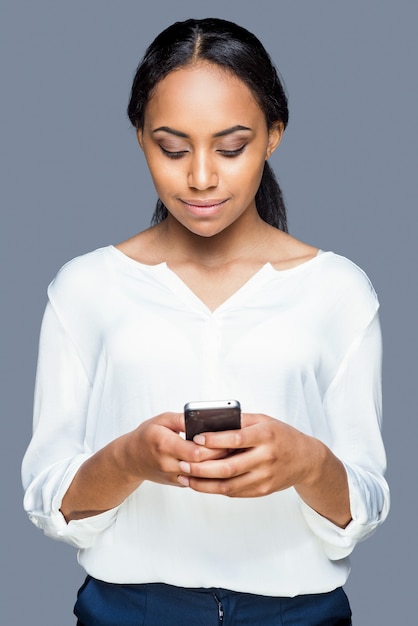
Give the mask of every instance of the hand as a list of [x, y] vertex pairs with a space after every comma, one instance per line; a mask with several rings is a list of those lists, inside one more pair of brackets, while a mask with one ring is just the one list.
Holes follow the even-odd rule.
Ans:
[[136, 429], [117, 438], [99, 450], [81, 465], [63, 498], [60, 509], [67, 522], [96, 515], [120, 505], [146, 479], [157, 483], [181, 486], [177, 478], [180, 472], [180, 461], [196, 464], [200, 462], [222, 458], [227, 452], [223, 449], [207, 448], [185, 440], [178, 434], [184, 430], [184, 415], [177, 413], [164, 413], [140, 424]]
[[180, 413], [171, 413], [167, 412], [143, 422], [133, 431], [125, 436], [123, 464], [133, 482], [148, 480], [159, 483], [180, 486], [178, 479], [180, 471], [180, 461], [188, 463], [199, 464], [200, 462], [223, 458], [228, 453], [223, 449], [209, 448], [184, 439], [178, 434], [184, 431], [184, 415]]
[[225, 450], [224, 457], [216, 460], [202, 458], [197, 462], [188, 462], [184, 457], [180, 464], [181, 474], [178, 478], [179, 483], [200, 492], [221, 494], [233, 497], [251, 497], [264, 496], [291, 487], [308, 480], [314, 467], [316, 443], [321, 443], [282, 422], [262, 414], [242, 414], [242, 428], [238, 430], [202, 434], [195, 437], [193, 441], [205, 450]]

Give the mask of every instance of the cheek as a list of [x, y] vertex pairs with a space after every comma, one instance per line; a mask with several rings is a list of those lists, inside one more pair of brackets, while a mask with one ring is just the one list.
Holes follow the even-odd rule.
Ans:
[[148, 167], [155, 187], [159, 195], [172, 191], [174, 186], [178, 185], [181, 179], [179, 168], [173, 167], [173, 164], [167, 159], [162, 160], [161, 158], [149, 158], [147, 161]]
[[226, 180], [235, 181], [239, 184], [245, 187], [253, 181], [258, 179], [262, 173], [265, 161], [262, 155], [260, 155], [259, 151], [249, 151], [235, 158], [219, 158], [218, 165], [218, 170], [220, 177]]
[[244, 163], [241, 163], [239, 167], [237, 167], [234, 173], [234, 177], [237, 185], [241, 187], [243, 191], [256, 192], [259, 186], [263, 172], [265, 160], [258, 155], [249, 156]]

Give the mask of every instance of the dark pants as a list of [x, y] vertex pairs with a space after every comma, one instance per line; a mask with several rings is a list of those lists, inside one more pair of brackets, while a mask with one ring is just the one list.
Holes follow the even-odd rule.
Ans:
[[134, 585], [124, 585], [105, 583], [88, 577], [79, 592], [74, 611], [78, 619], [77, 626], [347, 626], [351, 625], [351, 612], [345, 592], [340, 588], [328, 593], [298, 596], [294, 598], [270, 597], [234, 592], [219, 588], [201, 589], [188, 589], [157, 583]]

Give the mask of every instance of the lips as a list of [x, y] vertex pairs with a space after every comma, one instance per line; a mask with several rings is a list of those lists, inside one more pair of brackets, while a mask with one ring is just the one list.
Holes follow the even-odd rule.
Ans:
[[216, 213], [222, 205], [226, 203], [228, 199], [219, 199], [211, 198], [203, 200], [193, 199], [182, 199], [182, 202], [190, 212], [196, 215], [210, 215]]
[[182, 199], [182, 202], [186, 204], [191, 206], [202, 207], [202, 208], [214, 206], [222, 204], [228, 200], [226, 199], [215, 199], [212, 198], [203, 200], [193, 199]]

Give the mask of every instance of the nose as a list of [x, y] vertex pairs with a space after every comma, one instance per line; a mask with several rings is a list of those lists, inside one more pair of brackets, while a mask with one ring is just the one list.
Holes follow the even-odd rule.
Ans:
[[190, 168], [188, 174], [188, 186], [199, 190], [204, 190], [218, 186], [219, 179], [218, 174], [213, 157], [205, 151], [202, 150], [193, 154], [192, 158], [190, 161]]

